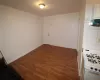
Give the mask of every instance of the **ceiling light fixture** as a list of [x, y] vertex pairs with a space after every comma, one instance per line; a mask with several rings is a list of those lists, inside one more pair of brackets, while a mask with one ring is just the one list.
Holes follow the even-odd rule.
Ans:
[[39, 6], [42, 10], [43, 9], [45, 8], [45, 4], [39, 4]]

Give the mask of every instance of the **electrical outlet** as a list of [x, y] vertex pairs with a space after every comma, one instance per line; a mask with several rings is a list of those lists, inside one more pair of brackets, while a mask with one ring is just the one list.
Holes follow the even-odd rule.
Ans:
[[100, 43], [100, 38], [98, 38], [98, 43]]

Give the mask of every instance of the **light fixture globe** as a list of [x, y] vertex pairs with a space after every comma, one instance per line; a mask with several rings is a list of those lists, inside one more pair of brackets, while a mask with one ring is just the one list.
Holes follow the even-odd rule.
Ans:
[[39, 6], [42, 10], [43, 9], [45, 8], [45, 4], [39, 4]]

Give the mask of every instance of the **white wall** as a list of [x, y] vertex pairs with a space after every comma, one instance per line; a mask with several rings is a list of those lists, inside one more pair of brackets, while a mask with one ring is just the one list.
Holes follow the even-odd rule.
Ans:
[[[2, 52], [3, 44], [3, 31], [2, 26], [0, 26], [0, 49]], [[2, 57], [0, 53], [0, 59]], [[0, 18], [1, 18], [1, 17], [0, 16]], [[1, 24], [1, 21], [0, 23]]]
[[79, 44], [78, 49], [78, 65], [79, 75], [82, 80], [83, 80], [84, 74], [83, 70], [84, 72], [84, 68], [83, 55], [82, 51], [83, 37], [84, 26], [85, 16], [85, 9], [86, 1], [84, 0], [82, 0], [81, 5], [80, 15], [80, 19], [79, 26], [80, 24], [79, 31], [79, 42], [78, 46]]
[[0, 27], [0, 51], [2, 48], [2, 34], [3, 36], [2, 31], [2, 27]]
[[27, 12], [20, 11], [16, 9], [10, 8], [11, 7], [0, 6], [0, 26], [4, 27], [3, 28], [3, 35], [4, 33], [3, 38], [4, 40], [3, 49], [2, 51], [8, 63], [13, 61], [29, 52], [38, 47], [42, 44], [42, 30], [41, 21], [41, 17], [39, 17], [35, 15], [33, 15]]
[[[3, 38], [1, 44], [2, 42], [2, 51], [8, 63], [12, 62], [13, 61], [26, 54], [32, 50], [36, 48], [42, 44], [42, 39], [44, 44], [49, 44], [63, 47], [70, 48], [78, 49], [79, 29], [79, 12], [72, 13], [60, 15], [50, 16], [42, 18], [38, 16], [31, 14], [27, 12], [19, 11], [19, 10], [8, 7], [2, 6], [1, 4], [0, 9], [0, 26], [2, 26], [2, 30], [3, 34], [2, 36]], [[43, 24], [42, 22], [43, 20]]]
[[72, 13], [61, 15], [52, 16], [44, 17], [43, 33], [43, 43], [45, 44], [49, 44], [63, 47], [70, 48], [78, 49], [78, 40], [79, 34], [78, 36], [79, 21], [79, 14], [77, 11], [76, 13]]

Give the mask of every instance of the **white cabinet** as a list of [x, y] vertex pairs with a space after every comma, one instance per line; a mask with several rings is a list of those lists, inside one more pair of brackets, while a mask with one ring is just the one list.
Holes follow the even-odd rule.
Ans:
[[88, 21], [92, 20], [93, 13], [92, 15], [93, 12], [93, 9], [94, 5], [92, 4], [86, 4], [85, 15], [85, 22], [90, 22]]
[[88, 22], [93, 19], [100, 19], [100, 4], [86, 4], [85, 15], [85, 22]]
[[94, 7], [93, 18], [96, 19], [100, 19], [100, 4], [95, 4]]

